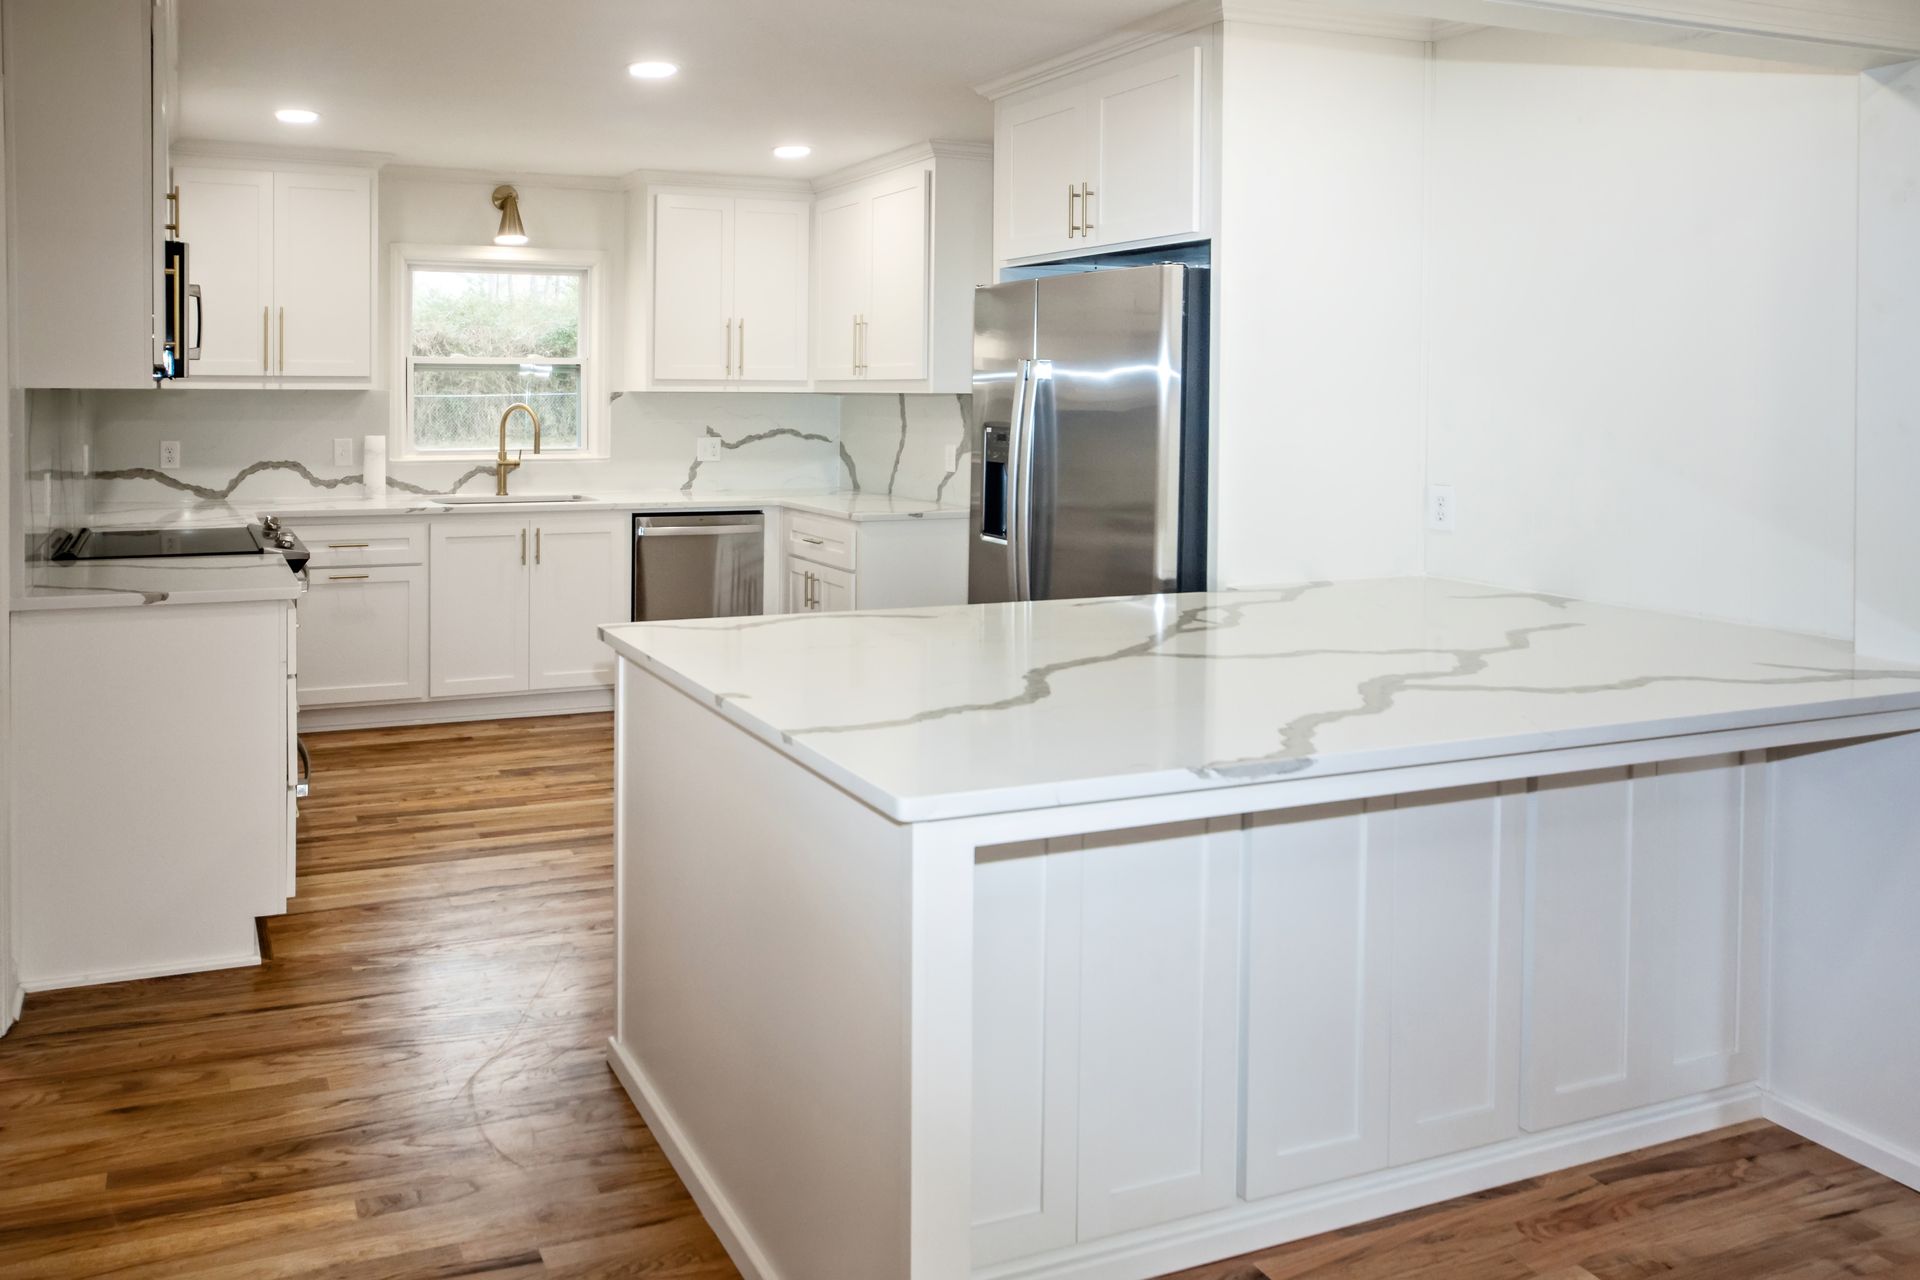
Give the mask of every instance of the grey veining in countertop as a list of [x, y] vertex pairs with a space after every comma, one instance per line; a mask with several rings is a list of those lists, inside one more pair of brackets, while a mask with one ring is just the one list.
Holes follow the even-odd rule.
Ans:
[[1428, 764], [1920, 708], [1920, 668], [1860, 662], [1843, 642], [1433, 579], [1394, 579], [1239, 592], [605, 627], [602, 633], [626, 659], [670, 682], [890, 816], [911, 821]]

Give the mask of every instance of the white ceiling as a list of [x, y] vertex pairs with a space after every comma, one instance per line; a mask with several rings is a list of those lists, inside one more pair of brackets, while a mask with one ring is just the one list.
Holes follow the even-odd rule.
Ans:
[[[987, 140], [992, 111], [970, 86], [1028, 63], [1085, 43], [1167, 6], [1170, 0], [180, 0], [181, 136], [187, 139], [384, 152], [403, 163], [526, 174], [614, 176], [645, 168], [812, 177], [926, 138]], [[634, 81], [624, 67], [643, 58], [676, 61], [682, 72], [667, 82]], [[323, 115], [316, 127], [281, 126], [271, 116], [281, 106], [308, 106]], [[773, 159], [773, 145], [806, 142], [814, 154], [798, 163]]]

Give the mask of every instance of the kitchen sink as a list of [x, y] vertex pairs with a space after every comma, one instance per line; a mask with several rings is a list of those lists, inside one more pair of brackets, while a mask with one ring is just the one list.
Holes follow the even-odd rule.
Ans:
[[515, 495], [455, 494], [432, 497], [431, 502], [441, 505], [551, 504], [593, 501], [590, 495], [573, 494], [563, 495], [527, 494]]

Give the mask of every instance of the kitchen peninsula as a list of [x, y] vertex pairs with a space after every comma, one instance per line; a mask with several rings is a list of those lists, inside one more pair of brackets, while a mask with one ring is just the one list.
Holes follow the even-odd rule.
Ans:
[[619, 654], [617, 994], [611, 1062], [743, 1272], [756, 1277], [1146, 1277], [1764, 1114], [1910, 1185], [1920, 1185], [1920, 1111], [1896, 1068], [1920, 1047], [1915, 916], [1920, 910], [1920, 669], [1865, 660], [1835, 641], [1432, 579], [1397, 579], [1249, 592], [614, 626], [601, 633]]

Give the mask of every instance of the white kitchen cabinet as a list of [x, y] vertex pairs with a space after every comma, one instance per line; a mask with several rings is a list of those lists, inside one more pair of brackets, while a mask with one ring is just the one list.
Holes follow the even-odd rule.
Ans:
[[174, 0], [8, 0], [2, 10], [8, 196], [8, 303], [12, 310], [12, 379], [15, 386], [78, 389], [151, 387], [161, 353], [155, 320], [165, 304], [162, 265], [170, 135], [175, 111]]
[[433, 697], [466, 696], [520, 692], [528, 687], [528, 603], [531, 527], [525, 520], [488, 517], [455, 517], [434, 521], [431, 527], [430, 592], [430, 692]]
[[297, 682], [302, 706], [418, 699], [428, 695], [428, 579], [425, 565], [311, 571], [309, 589], [300, 606], [300, 621], [306, 643], [306, 658]]
[[189, 241], [191, 278], [201, 286], [202, 357], [181, 387], [359, 387], [371, 384], [373, 353], [374, 175], [360, 170], [236, 167], [214, 159], [177, 168], [182, 236]]
[[1389, 1164], [1391, 985], [1389, 938], [1391, 887], [1389, 858], [1362, 801], [1253, 817], [1247, 825], [1249, 919], [1259, 922], [1248, 936], [1248, 978], [1245, 1197], [1251, 1200], [1384, 1168]]
[[292, 172], [274, 174], [274, 317], [276, 324], [276, 372], [286, 378], [369, 379], [372, 372], [372, 317], [373, 205], [371, 173]]
[[182, 232], [193, 236], [189, 265], [191, 281], [201, 286], [201, 359], [190, 370], [190, 380], [205, 377], [264, 378], [272, 373], [269, 321], [273, 300], [274, 263], [274, 175], [268, 170], [182, 167], [175, 167]]
[[1391, 842], [1391, 937], [1390, 1156], [1396, 1165], [1497, 1142], [1518, 1133], [1524, 835], [1522, 784], [1503, 784], [1398, 797], [1391, 812], [1380, 816], [1375, 837]]
[[821, 229], [816, 267], [815, 332], [817, 336], [816, 377], [832, 381], [925, 379], [927, 373], [928, 223], [930, 169], [917, 165], [823, 200], [815, 211]]
[[1206, 236], [1207, 37], [1188, 37], [1007, 97], [996, 104], [996, 255], [1001, 261], [1061, 256], [1128, 244], [1198, 238]]
[[1536, 1131], [1756, 1079], [1764, 947], [1764, 766], [1734, 755], [1543, 779], [1528, 800], [1528, 965], [1522, 1112], [1523, 1127]]
[[785, 608], [791, 612], [832, 612], [850, 609], [875, 610], [964, 603], [966, 599], [966, 521], [950, 519], [852, 521], [790, 511], [784, 516]]
[[536, 690], [588, 687], [613, 683], [614, 654], [597, 635], [601, 625], [626, 621], [630, 615], [631, 518], [593, 514], [578, 516], [543, 516], [533, 521], [533, 562], [529, 579], [528, 654], [528, 687]]
[[1237, 824], [1183, 823], [1113, 835], [983, 851], [976, 863], [976, 935], [1018, 940], [1018, 946], [975, 951], [984, 958], [975, 975], [975, 1194], [973, 1239], [976, 1265], [1167, 1222], [1225, 1206], [1234, 1200], [1237, 1155], [1241, 842]]
[[432, 522], [430, 688], [432, 697], [465, 696], [610, 685], [613, 667], [597, 637], [598, 626], [626, 620], [631, 519], [617, 512], [510, 519], [495, 517], [450, 517]]
[[662, 192], [655, 197], [653, 235], [652, 379], [657, 382], [697, 382], [714, 384], [803, 383], [807, 380], [810, 207], [808, 201]]

